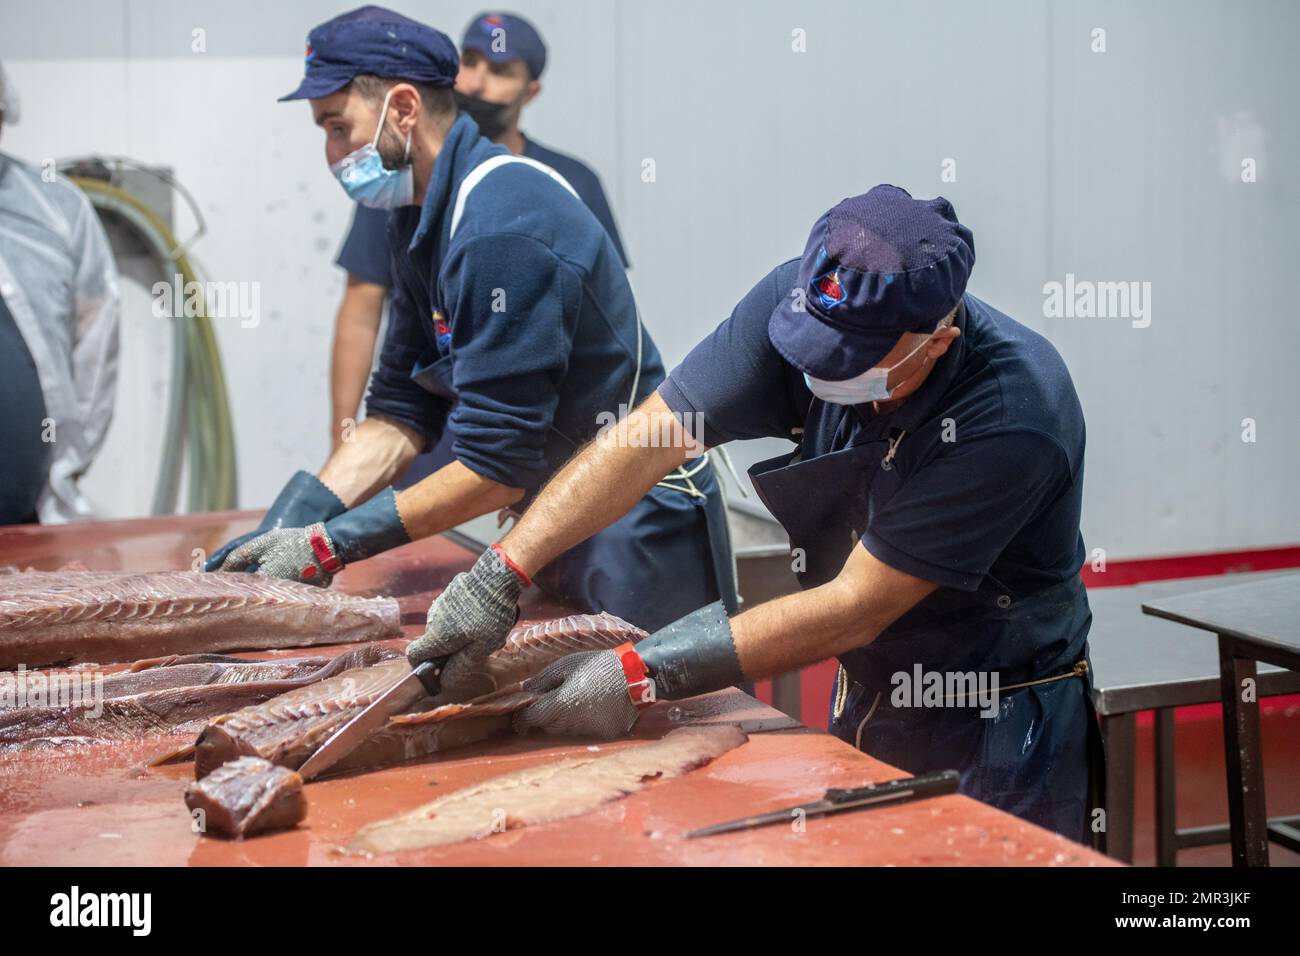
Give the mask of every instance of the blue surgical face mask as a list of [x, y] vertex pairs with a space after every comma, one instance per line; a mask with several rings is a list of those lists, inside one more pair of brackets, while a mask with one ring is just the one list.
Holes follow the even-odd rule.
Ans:
[[378, 127], [373, 140], [329, 167], [350, 198], [364, 206], [380, 209], [390, 209], [413, 204], [414, 198], [413, 170], [409, 163], [411, 138], [408, 134], [402, 168], [396, 170], [386, 169], [377, 147], [386, 119], [391, 89], [383, 102]]
[[853, 405], [889, 401], [900, 386], [909, 379], [905, 379], [891, 388], [887, 385], [890, 374], [907, 362], [918, 352], [930, 344], [931, 338], [925, 340], [900, 361], [889, 367], [874, 367], [853, 378], [839, 381], [824, 381], [804, 373], [805, 382], [814, 395], [825, 402], [846, 405]]

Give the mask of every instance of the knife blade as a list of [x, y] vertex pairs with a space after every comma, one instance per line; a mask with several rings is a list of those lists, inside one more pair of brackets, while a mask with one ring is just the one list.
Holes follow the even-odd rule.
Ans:
[[446, 658], [422, 663], [330, 736], [297, 771], [304, 781], [312, 779], [333, 766], [349, 754], [376, 730], [386, 724], [389, 718], [405, 710], [426, 695], [435, 697], [440, 689], [440, 677]]
[[802, 811], [806, 817], [826, 815], [877, 805], [902, 803], [956, 792], [960, 784], [960, 774], [953, 769], [849, 789], [833, 788], [826, 790], [821, 800], [709, 826], [686, 833], [685, 838], [694, 838], [756, 828], [777, 823], [789, 823], [796, 811]]

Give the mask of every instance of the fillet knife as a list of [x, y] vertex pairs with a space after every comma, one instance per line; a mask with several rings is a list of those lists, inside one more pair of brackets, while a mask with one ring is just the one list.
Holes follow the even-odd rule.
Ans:
[[441, 686], [441, 672], [447, 658], [422, 663], [330, 736], [297, 771], [304, 781], [312, 779], [337, 763], [349, 754], [375, 731], [386, 724], [389, 718], [406, 710], [425, 696], [437, 696]]
[[801, 811], [808, 817], [827, 815], [865, 807], [902, 803], [956, 792], [961, 781], [957, 770], [945, 770], [908, 778], [847, 789], [831, 788], [826, 790], [821, 800], [815, 801], [741, 819], [717, 824], [689, 832], [684, 836], [692, 838], [749, 829], [790, 821], [796, 812]]

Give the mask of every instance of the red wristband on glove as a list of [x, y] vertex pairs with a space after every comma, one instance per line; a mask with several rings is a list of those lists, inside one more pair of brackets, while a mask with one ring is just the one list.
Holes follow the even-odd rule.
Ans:
[[491, 549], [496, 552], [501, 559], [521, 580], [525, 587], [532, 587], [532, 582], [529, 576], [516, 564], [506, 554], [499, 544], [492, 544]]
[[[333, 574], [343, 568], [343, 563], [334, 552], [326, 536], [323, 523], [308, 527], [309, 544], [317, 561], [325, 572]], [[316, 568], [312, 566], [303, 567], [302, 574], [306, 579], [316, 574]]]
[[614, 649], [619, 658], [627, 682], [629, 695], [634, 705], [640, 710], [648, 707], [656, 702], [653, 679], [649, 678], [646, 665], [631, 642], [627, 642]]

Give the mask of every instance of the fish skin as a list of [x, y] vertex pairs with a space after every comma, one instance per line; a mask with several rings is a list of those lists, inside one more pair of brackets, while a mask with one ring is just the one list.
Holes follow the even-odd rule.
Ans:
[[[256, 755], [295, 771], [336, 729], [410, 673], [408, 662], [397, 660], [349, 672], [211, 721], [194, 744], [196, 778], [201, 778], [227, 761], [243, 755]], [[576, 651], [607, 649], [644, 638], [645, 632], [614, 616], [604, 614], [578, 615], [514, 628], [502, 647], [488, 658], [487, 669], [494, 686], [504, 688], [533, 675], [553, 661]], [[509, 710], [493, 709], [476, 711], [471, 707], [445, 712], [441, 718], [412, 725], [390, 722], [329, 770], [332, 774], [389, 765], [480, 740], [510, 728]], [[426, 710], [454, 703], [446, 694], [417, 703], [415, 710]]]
[[254, 574], [218, 572], [167, 571], [139, 574], [87, 571], [31, 572], [0, 574], [0, 669], [82, 661], [116, 662], [167, 655], [240, 649], [247, 650], [358, 642], [400, 635], [400, 608], [391, 598], [366, 598]]
[[[331, 658], [302, 658], [277, 661], [218, 664], [187, 664], [109, 675], [103, 680], [103, 696], [90, 707], [54, 706], [17, 708], [0, 712], [0, 750], [45, 748], [57, 740], [76, 738], [81, 744], [87, 741], [133, 740], [148, 736], [197, 732], [215, 715], [229, 712], [231, 707], [248, 706], [358, 667], [370, 666], [397, 657], [404, 661], [401, 652], [381, 644], [367, 644]], [[140, 680], [155, 670], [170, 679], [178, 675], [163, 673], [175, 670], [190, 675], [198, 667], [209, 680], [205, 683], [141, 685]], [[222, 680], [232, 669], [249, 668], [238, 680]]]
[[643, 789], [650, 782], [681, 776], [746, 743], [747, 735], [733, 724], [677, 728], [658, 741], [618, 749], [608, 753], [571, 758], [496, 777], [453, 792], [420, 807], [361, 827], [344, 852], [367, 856], [488, 838], [498, 832], [536, 826], [593, 812], [601, 806]]
[[202, 832], [240, 839], [267, 831], [295, 826], [307, 816], [307, 805], [303, 791], [303, 781], [298, 774], [256, 757], [244, 757], [226, 764], [202, 780], [189, 784], [183, 796], [192, 814], [201, 814]]

